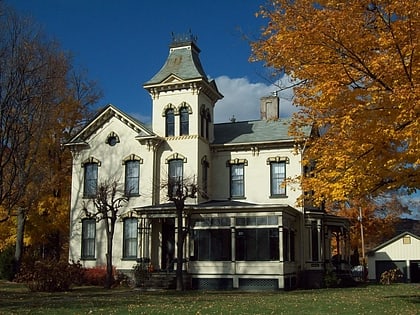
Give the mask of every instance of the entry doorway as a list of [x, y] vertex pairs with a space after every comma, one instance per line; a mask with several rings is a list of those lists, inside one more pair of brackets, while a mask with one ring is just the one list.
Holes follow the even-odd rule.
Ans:
[[162, 251], [161, 262], [162, 270], [169, 271], [174, 271], [175, 245], [175, 218], [164, 218], [162, 224]]

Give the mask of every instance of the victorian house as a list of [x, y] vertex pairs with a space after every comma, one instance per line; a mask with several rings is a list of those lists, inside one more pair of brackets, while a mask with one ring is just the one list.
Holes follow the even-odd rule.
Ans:
[[168, 201], [166, 183], [172, 179], [193, 180], [201, 190], [195, 199], [186, 199], [186, 206], [191, 214], [191, 228], [184, 247], [185, 271], [191, 277], [192, 287], [199, 289], [247, 289], [251, 288], [290, 289], [298, 286], [316, 286], [330, 261], [333, 243], [342, 261], [348, 260], [348, 221], [325, 213], [317, 209], [299, 205], [298, 200], [302, 193], [298, 183], [288, 182], [286, 178], [297, 178], [302, 175], [301, 156], [304, 152], [304, 139], [313, 135], [310, 127], [302, 130], [303, 138], [298, 140], [289, 135], [290, 119], [279, 118], [280, 105], [277, 96], [268, 96], [260, 99], [261, 118], [254, 121], [231, 121], [227, 123], [214, 123], [214, 110], [222, 96], [213, 80], [208, 79], [199, 57], [200, 51], [193, 37], [175, 39], [171, 44], [167, 59], [161, 69], [143, 85], [152, 98], [152, 126], [148, 127], [111, 104], [103, 108], [94, 119], [67, 143], [73, 155], [73, 164], [70, 229], [70, 259], [81, 262], [86, 267], [105, 265], [106, 241], [103, 222], [87, 216], [85, 210], [92, 206], [91, 197], [95, 195], [99, 183], [110, 180], [118, 182], [121, 194], [129, 197], [129, 201], [119, 212], [114, 239], [113, 262], [117, 270], [129, 273], [137, 261], [148, 261], [153, 270], [173, 270], [175, 248], [178, 235], [174, 205]]

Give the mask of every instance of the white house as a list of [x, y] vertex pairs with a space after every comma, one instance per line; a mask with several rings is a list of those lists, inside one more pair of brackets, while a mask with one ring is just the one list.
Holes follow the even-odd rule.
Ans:
[[192, 278], [193, 288], [260, 288], [289, 289], [298, 285], [319, 287], [323, 272], [331, 259], [331, 242], [338, 249], [342, 263], [349, 260], [349, 222], [316, 209], [298, 206], [298, 199], [302, 193], [298, 184], [286, 182], [286, 178], [296, 178], [303, 174], [301, 157], [304, 139], [311, 136], [311, 128], [302, 129], [304, 137], [298, 141], [287, 133], [291, 120], [279, 117], [279, 99], [274, 96], [261, 98], [261, 120], [214, 124], [214, 107], [222, 97], [214, 81], [207, 78], [199, 57], [200, 50], [191, 36], [174, 39], [163, 67], [143, 86], [150, 94], [153, 101], [151, 129], [109, 104], [67, 144], [73, 155], [73, 171], [71, 209], [70, 259], [79, 260], [86, 268], [105, 264], [106, 244], [103, 222], [88, 217], [82, 209], [94, 210], [91, 199], [99, 182], [113, 180], [119, 182], [122, 193], [130, 197], [117, 222], [114, 241], [113, 262], [118, 270], [129, 272], [138, 260], [149, 261], [154, 270], [171, 270], [177, 234], [174, 206], [168, 202], [167, 189], [162, 186], [171, 178], [193, 179], [205, 194], [198, 194], [197, 198], [186, 200], [192, 212], [193, 224], [185, 245], [185, 270]]
[[401, 272], [403, 276], [402, 280], [404, 281], [420, 283], [420, 237], [409, 232], [404, 232], [400, 234], [373, 249], [367, 253], [368, 263], [368, 278], [372, 281], [379, 281], [382, 273], [388, 270], [398, 268]]

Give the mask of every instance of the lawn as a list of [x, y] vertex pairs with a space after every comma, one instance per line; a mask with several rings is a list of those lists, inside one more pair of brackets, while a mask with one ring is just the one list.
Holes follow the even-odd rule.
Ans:
[[420, 284], [393, 284], [388, 286], [374, 285], [352, 288], [309, 290], [300, 290], [285, 292], [199, 291], [178, 292], [174, 291], [147, 292], [126, 288], [107, 290], [97, 287], [76, 287], [71, 292], [59, 293], [39, 293], [29, 292], [23, 285], [0, 281], [0, 314], [131, 314], [251, 314], [362, 314], [420, 314]]

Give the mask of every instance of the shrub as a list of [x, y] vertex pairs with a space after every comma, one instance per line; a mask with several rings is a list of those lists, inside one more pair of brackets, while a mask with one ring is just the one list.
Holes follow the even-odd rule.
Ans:
[[80, 281], [82, 273], [82, 269], [80, 263], [68, 263], [67, 261], [47, 260], [38, 260], [32, 264], [22, 263], [20, 272], [17, 274], [16, 279], [19, 282], [25, 283], [28, 288], [32, 291], [41, 291], [48, 292], [65, 291], [69, 290], [72, 285], [76, 284], [80, 284]]
[[328, 288], [338, 287], [339, 283], [339, 281], [335, 272], [331, 269], [327, 269], [324, 274], [324, 280], [323, 278], [324, 284], [324, 286]]
[[401, 272], [398, 268], [394, 268], [396, 269], [391, 269], [386, 271], [381, 274], [380, 281], [381, 284], [386, 284], [388, 285], [394, 282], [397, 282], [400, 278], [404, 277], [403, 276]]
[[11, 281], [14, 279], [15, 273], [14, 267], [15, 263], [14, 254], [15, 249], [14, 246], [10, 246], [0, 252], [0, 279], [3, 279]]
[[97, 266], [99, 267], [85, 268], [83, 270], [83, 282], [82, 280], [83, 285], [103, 286], [105, 285], [106, 277], [106, 266]]
[[150, 277], [149, 268], [149, 264], [146, 262], [140, 262], [133, 266], [133, 272], [135, 284], [134, 283], [135, 287], [143, 287], [145, 283], [149, 278]]

